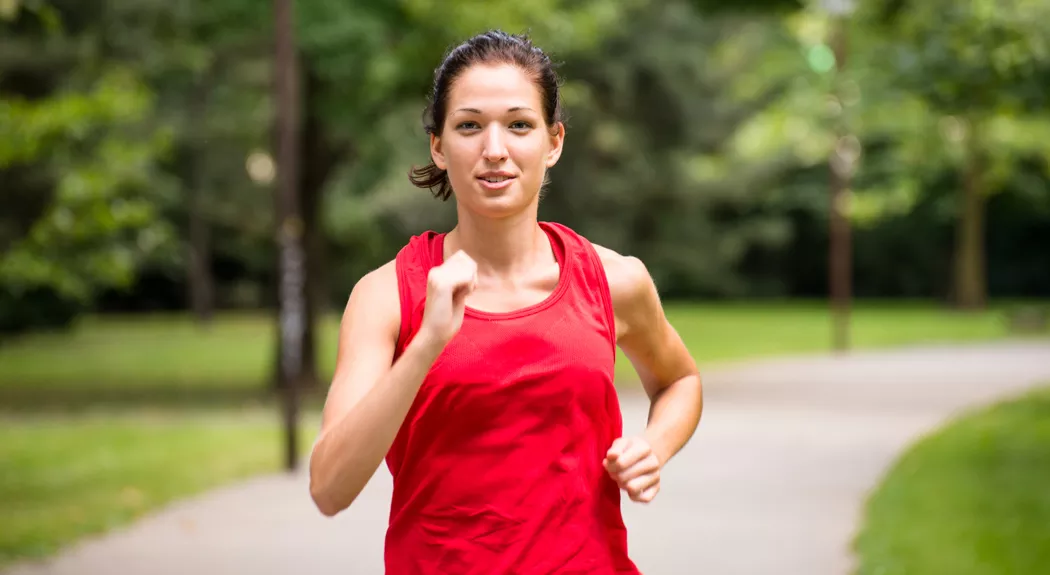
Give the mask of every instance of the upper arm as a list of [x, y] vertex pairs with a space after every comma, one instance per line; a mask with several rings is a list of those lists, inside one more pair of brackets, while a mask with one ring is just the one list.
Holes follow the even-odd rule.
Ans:
[[400, 326], [400, 305], [395, 262], [391, 261], [362, 277], [353, 288], [343, 313], [340, 326], [335, 370], [322, 415], [322, 434], [356, 404], [391, 367]]
[[595, 246], [600, 257], [608, 280], [614, 311], [617, 343], [634, 366], [648, 395], [652, 398], [663, 389], [681, 378], [698, 373], [694, 359], [677, 332], [667, 319], [654, 282], [643, 262], [635, 257], [622, 255], [601, 246]]

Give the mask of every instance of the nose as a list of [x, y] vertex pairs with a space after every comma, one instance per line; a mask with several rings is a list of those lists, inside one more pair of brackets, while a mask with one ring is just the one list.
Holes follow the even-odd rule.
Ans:
[[493, 163], [497, 163], [507, 158], [507, 150], [504, 140], [505, 136], [498, 124], [493, 123], [487, 130], [484, 139], [483, 157], [488, 161]]

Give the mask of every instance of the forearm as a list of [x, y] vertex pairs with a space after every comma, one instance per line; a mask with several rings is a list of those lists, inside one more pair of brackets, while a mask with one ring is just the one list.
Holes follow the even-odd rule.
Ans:
[[679, 379], [656, 394], [652, 399], [648, 423], [644, 434], [662, 466], [683, 448], [693, 434], [699, 423], [703, 407], [703, 394], [701, 377], [695, 374]]
[[311, 493], [319, 509], [326, 515], [333, 515], [346, 508], [353, 502], [382, 462], [407, 414], [427, 373], [443, 347], [416, 337], [386, 374], [334, 425], [320, 436], [315, 444], [310, 463]]

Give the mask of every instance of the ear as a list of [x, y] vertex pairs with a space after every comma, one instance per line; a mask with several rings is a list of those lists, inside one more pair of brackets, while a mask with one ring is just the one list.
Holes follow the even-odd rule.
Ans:
[[550, 149], [547, 155], [546, 162], [546, 167], [551, 168], [557, 163], [562, 153], [565, 134], [564, 124], [561, 122], [557, 122], [556, 129], [549, 137]]
[[431, 134], [430, 139], [430, 149], [432, 158], [435, 166], [442, 170], [447, 170], [447, 164], [445, 160], [445, 157], [441, 150], [441, 140], [438, 136]]

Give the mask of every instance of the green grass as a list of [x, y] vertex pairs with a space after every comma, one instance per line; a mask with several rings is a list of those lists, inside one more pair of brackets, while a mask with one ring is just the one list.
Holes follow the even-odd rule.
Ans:
[[[38, 333], [17, 339], [0, 348], [0, 387], [34, 387], [69, 383], [86, 386], [139, 387], [163, 386], [189, 389], [216, 386], [257, 386], [269, 376], [276, 335], [272, 317], [261, 314], [228, 314], [220, 316], [208, 329], [197, 326], [189, 315], [157, 315], [85, 317], [70, 332]], [[332, 321], [325, 321], [322, 349], [331, 349], [335, 336]]]
[[[272, 317], [259, 314], [221, 315], [209, 330], [197, 327], [188, 316], [88, 317], [69, 333], [31, 335], [0, 346], [0, 392], [79, 388], [163, 389], [197, 390], [213, 388], [257, 389], [270, 373], [275, 337]], [[825, 352], [830, 348], [831, 324], [825, 303], [746, 303], [667, 304], [667, 314], [702, 366], [776, 355]], [[852, 342], [855, 349], [939, 342], [962, 342], [997, 339], [1010, 335], [1000, 307], [977, 313], [959, 314], [930, 303], [859, 303], [853, 314]], [[333, 371], [339, 318], [330, 315], [321, 322], [318, 363], [324, 378]], [[616, 373], [625, 380], [633, 379], [635, 373], [621, 354]]]
[[[175, 499], [263, 472], [281, 471], [283, 462], [281, 425], [275, 410], [244, 409], [201, 412], [102, 412], [61, 418], [0, 416], [0, 565], [19, 559], [44, 557], [69, 542], [124, 524]], [[304, 455], [315, 435], [316, 424], [304, 422], [301, 443]]]
[[[281, 428], [272, 401], [238, 409], [229, 408], [267, 387], [275, 338], [273, 318], [262, 314], [222, 314], [210, 328], [201, 329], [187, 316], [86, 317], [69, 333], [35, 334], [0, 345], [0, 564], [18, 558], [43, 556], [82, 537], [122, 525], [173, 500], [281, 466]], [[702, 366], [784, 354], [826, 352], [830, 343], [830, 322], [825, 304], [817, 303], [722, 303], [714, 304], [667, 304], [668, 315]], [[998, 339], [1010, 335], [1000, 309], [960, 315], [931, 305], [910, 303], [862, 304], [854, 311], [853, 341], [855, 348]], [[333, 370], [339, 317], [329, 315], [321, 324], [318, 360], [323, 378]], [[621, 355], [616, 371], [625, 382], [634, 378], [634, 372]], [[118, 404], [113, 397], [140, 393], [147, 403]], [[234, 390], [233, 401], [218, 408], [216, 390]], [[45, 408], [57, 398], [76, 408], [60, 413]], [[304, 433], [304, 453], [317, 425], [309, 424]], [[173, 401], [181, 392], [194, 399], [185, 405]], [[303, 409], [316, 417], [315, 404]], [[212, 405], [208, 411], [185, 406]]]
[[860, 575], [1031, 575], [1050, 572], [1050, 388], [1044, 388], [1018, 399], [970, 413], [923, 439], [902, 456], [867, 503], [865, 523], [857, 540]]

